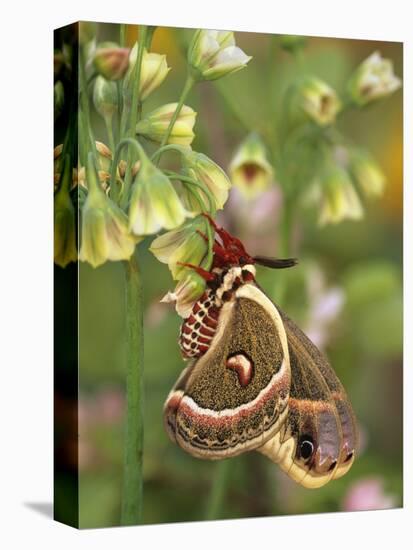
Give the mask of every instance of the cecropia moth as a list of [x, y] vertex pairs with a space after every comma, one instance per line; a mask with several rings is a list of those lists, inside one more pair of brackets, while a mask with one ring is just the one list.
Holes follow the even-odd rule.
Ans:
[[167, 398], [164, 408], [165, 427], [172, 441], [198, 459], [224, 459], [248, 451], [258, 451], [280, 466], [293, 480], [308, 488], [317, 488], [345, 474], [353, 464], [357, 442], [357, 431], [355, 417], [343, 387], [326, 358], [300, 329], [265, 295], [256, 282], [255, 263], [274, 268], [290, 267], [296, 263], [293, 259], [279, 260], [250, 256], [240, 241], [211, 221], [222, 243], [216, 240], [213, 247], [214, 259], [210, 272], [191, 265], [206, 281], [206, 291], [193, 306], [190, 315], [183, 320], [179, 341], [183, 356], [188, 363]]

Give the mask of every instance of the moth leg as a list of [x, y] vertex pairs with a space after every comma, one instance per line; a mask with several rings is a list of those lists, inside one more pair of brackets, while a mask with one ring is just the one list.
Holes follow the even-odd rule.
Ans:
[[208, 282], [216, 279], [216, 275], [200, 267], [193, 264], [182, 262], [177, 262], [178, 264], [179, 265], [193, 269], [195, 271], [203, 278]]

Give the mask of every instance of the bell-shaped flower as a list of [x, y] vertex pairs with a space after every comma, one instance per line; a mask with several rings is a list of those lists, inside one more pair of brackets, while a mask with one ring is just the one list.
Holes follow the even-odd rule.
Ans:
[[[210, 211], [222, 209], [228, 197], [229, 190], [231, 186], [231, 182], [223, 169], [204, 154], [194, 151], [188, 150], [183, 152], [183, 163], [186, 173], [193, 179], [199, 182], [207, 190], [206, 194], [202, 190], [198, 189], [201, 198]], [[198, 213], [202, 211], [198, 204], [190, 195], [186, 195], [185, 206], [193, 213]], [[213, 204], [209, 204], [211, 200]]]
[[97, 111], [102, 117], [111, 119], [118, 109], [118, 100], [117, 87], [115, 82], [107, 80], [102, 75], [98, 75], [95, 80], [93, 91], [93, 99], [94, 105]]
[[154, 239], [150, 247], [151, 251], [159, 261], [168, 265], [172, 275], [175, 280], [180, 280], [186, 277], [187, 273], [192, 273], [193, 269], [180, 265], [183, 263], [188, 263], [199, 267], [202, 263], [203, 268], [208, 270], [211, 266], [207, 264], [209, 245], [205, 237], [209, 230], [207, 224], [209, 223], [204, 216], [198, 216], [180, 228], [168, 232]]
[[391, 94], [401, 86], [401, 80], [394, 74], [392, 61], [387, 59], [382, 58], [380, 53], [376, 51], [361, 63], [350, 78], [348, 85], [348, 91], [351, 98], [356, 105], [363, 106], [371, 102], [387, 96]]
[[236, 46], [233, 32], [213, 30], [200, 30], [195, 32], [188, 51], [188, 61], [192, 75], [195, 80], [214, 80], [244, 68], [251, 58], [240, 48]]
[[105, 193], [100, 187], [92, 153], [89, 153], [87, 169], [88, 195], [82, 210], [82, 230], [80, 256], [80, 260], [85, 261], [96, 267], [109, 260], [114, 261], [129, 259], [133, 253], [136, 245], [139, 240], [129, 232], [127, 216]]
[[129, 208], [129, 229], [136, 235], [148, 235], [156, 232], [163, 228], [168, 229], [172, 229], [181, 225], [185, 221], [186, 212], [172, 184], [167, 176], [159, 169], [145, 156], [141, 155], [141, 165], [133, 184]]
[[229, 173], [233, 185], [239, 189], [243, 196], [247, 199], [251, 199], [256, 197], [268, 188], [273, 178], [273, 169], [267, 158], [267, 152], [264, 144], [259, 136], [255, 133], [251, 133], [241, 144], [235, 154], [229, 166]]
[[98, 45], [94, 54], [93, 63], [97, 72], [108, 80], [118, 80], [124, 77], [129, 65], [129, 54], [130, 50], [127, 48], [123, 48], [112, 42], [105, 42]]
[[346, 170], [336, 165], [332, 165], [325, 172], [321, 179], [321, 210], [319, 218], [320, 225], [330, 224], [335, 224], [340, 222], [345, 219], [350, 219], [357, 220], [363, 218], [363, 208], [360, 199]]
[[55, 194], [54, 199], [54, 262], [58, 265], [64, 268], [68, 263], [77, 261], [76, 231], [75, 210], [69, 192], [72, 182], [72, 172], [68, 156], [67, 155], [59, 188]]
[[168, 303], [175, 303], [175, 308], [178, 314], [183, 318], [187, 318], [190, 314], [194, 304], [198, 300], [205, 290], [206, 284], [205, 280], [199, 274], [192, 270], [192, 272], [188, 272], [186, 276], [178, 282], [177, 286], [173, 292], [169, 292], [162, 298], [161, 302]]
[[317, 77], [304, 77], [295, 85], [291, 95], [290, 106], [290, 113], [292, 117], [293, 123], [306, 118], [310, 119], [320, 126], [324, 127], [335, 122], [336, 117], [341, 109], [342, 104], [334, 89]]
[[[139, 89], [140, 101], [144, 101], [150, 94], [160, 86], [165, 79], [170, 69], [167, 64], [166, 56], [161, 54], [150, 52], [144, 49], [142, 59]], [[133, 73], [138, 54], [139, 44], [136, 42], [129, 55], [129, 68], [125, 76], [124, 85], [124, 89], [126, 93], [127, 100], [130, 102], [133, 93], [132, 82]]]
[[350, 160], [350, 171], [354, 178], [366, 197], [373, 197], [382, 195], [383, 193], [386, 182], [386, 178], [381, 168], [371, 155], [366, 152], [359, 150], [351, 151]]
[[[156, 142], [161, 143], [177, 107], [177, 103], [172, 103], [161, 106], [149, 113], [146, 117], [139, 121], [136, 127], [137, 134], [142, 135], [148, 139]], [[176, 144], [186, 146], [190, 146], [195, 136], [193, 129], [195, 122], [197, 113], [189, 106], [183, 105], [175, 122], [170, 133], [167, 144]]]

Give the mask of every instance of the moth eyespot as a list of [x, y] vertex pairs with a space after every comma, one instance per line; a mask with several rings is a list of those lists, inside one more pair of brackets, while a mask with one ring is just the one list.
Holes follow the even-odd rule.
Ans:
[[233, 354], [227, 358], [226, 365], [227, 368], [235, 371], [238, 377], [238, 381], [243, 388], [247, 386], [251, 381], [253, 374], [253, 364], [251, 360], [242, 352]]
[[195, 323], [194, 327], [196, 330], [200, 328], [201, 324], [198, 322], [196, 323]]
[[302, 459], [307, 460], [311, 457], [314, 451], [314, 445], [312, 437], [308, 435], [305, 435], [300, 438], [299, 443], [298, 450], [299, 448], [299, 455]]

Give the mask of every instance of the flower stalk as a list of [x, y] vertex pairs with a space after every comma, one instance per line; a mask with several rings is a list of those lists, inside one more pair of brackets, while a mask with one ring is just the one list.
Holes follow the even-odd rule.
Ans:
[[[177, 119], [180, 113], [186, 99], [195, 81], [189, 73], [186, 80], [177, 105], [175, 111], [172, 116], [166, 131], [164, 135], [160, 145], [160, 149], [164, 147], [168, 142], [171, 133]], [[158, 159], [158, 164], [161, 157], [161, 154], [159, 154]]]
[[216, 465], [215, 475], [207, 502], [205, 516], [205, 520], [213, 520], [220, 519], [222, 511], [229, 479], [231, 461], [227, 459], [222, 461]]
[[[140, 26], [140, 37], [141, 47], [138, 48], [137, 60], [133, 70], [133, 88], [130, 118], [130, 123], [127, 133], [124, 128], [125, 120], [121, 124], [121, 129], [122, 137], [134, 137], [134, 135], [140, 109], [138, 108], [139, 104], [141, 70], [144, 51], [143, 43], [144, 45], [146, 40], [147, 26]], [[129, 150], [128, 157], [127, 168], [125, 178], [125, 192], [121, 204], [122, 208], [125, 208], [129, 190], [131, 183], [133, 158], [132, 157], [132, 152]], [[127, 114], [126, 104], [124, 107], [122, 115]]]
[[124, 440], [124, 463], [121, 520], [121, 525], [133, 525], [141, 522], [143, 513], [143, 478], [142, 474], [143, 460], [144, 426], [144, 414], [143, 399], [144, 395], [143, 372], [144, 365], [143, 314], [143, 290], [137, 255], [136, 251], [129, 261], [124, 262], [126, 297], [126, 346], [127, 368], [126, 391], [127, 401], [126, 428]]

